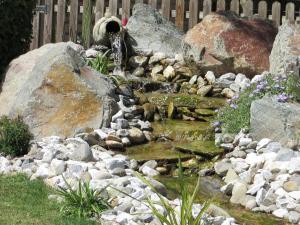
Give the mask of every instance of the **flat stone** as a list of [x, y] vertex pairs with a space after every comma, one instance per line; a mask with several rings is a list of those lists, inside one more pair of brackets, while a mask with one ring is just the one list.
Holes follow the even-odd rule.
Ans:
[[217, 174], [221, 176], [225, 176], [227, 172], [231, 167], [232, 169], [232, 165], [230, 163], [222, 162], [223, 161], [215, 163], [214, 168]]
[[230, 202], [236, 204], [240, 204], [245, 205], [246, 195], [247, 189], [247, 185], [245, 183], [241, 182], [235, 182], [232, 192], [232, 196], [230, 200]]

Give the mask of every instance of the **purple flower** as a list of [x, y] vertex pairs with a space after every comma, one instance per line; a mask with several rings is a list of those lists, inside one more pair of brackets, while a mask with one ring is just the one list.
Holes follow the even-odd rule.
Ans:
[[277, 96], [278, 103], [279, 102], [287, 102], [289, 98], [289, 96], [284, 93], [280, 94]]
[[216, 127], [214, 128], [219, 127], [221, 126], [221, 122], [220, 121], [217, 121], [213, 122], [213, 127]]
[[234, 109], [237, 109], [239, 107], [235, 104], [230, 104], [230, 107]]
[[232, 98], [232, 100], [236, 100], [239, 99], [239, 95], [234, 95]]

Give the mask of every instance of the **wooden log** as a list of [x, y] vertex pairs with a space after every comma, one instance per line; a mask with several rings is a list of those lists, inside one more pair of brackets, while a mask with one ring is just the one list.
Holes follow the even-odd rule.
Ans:
[[268, 9], [267, 2], [265, 1], [260, 1], [258, 5], [258, 13], [259, 17], [263, 19], [267, 19], [267, 14], [268, 16], [267, 11], [267, 7]]
[[53, 0], [46, 0], [45, 3], [47, 5], [48, 9], [48, 11], [46, 15], [45, 14], [44, 25], [44, 33], [43, 44], [51, 43], [52, 39], [52, 32], [53, 18], [54, 4]]
[[176, 15], [175, 24], [179, 29], [183, 31], [184, 27], [185, 11], [185, 4], [184, 0], [176, 0]]
[[96, 22], [101, 18], [104, 16], [105, 10], [105, 0], [96, 0], [96, 7], [95, 18], [95, 22]]
[[170, 4], [170, 0], [163, 0], [162, 3], [162, 14], [166, 19], [170, 19], [171, 11]]
[[70, 11], [69, 31], [69, 37], [70, 41], [76, 42], [77, 40], [78, 22], [79, 4], [78, 0], [71, 0]]
[[277, 1], [273, 3], [272, 6], [272, 19], [274, 22], [276, 26], [280, 26], [281, 20], [281, 3]]
[[64, 27], [65, 23], [66, 9], [66, 0], [58, 0], [57, 7], [57, 13], [56, 30], [56, 42], [63, 42], [64, 40]]
[[204, 17], [209, 14], [212, 10], [212, 0], [204, 0], [203, 5], [203, 17]]
[[189, 27], [190, 29], [196, 25], [198, 23], [199, 19], [199, 3], [198, 5], [199, 1], [197, 0], [190, 0], [189, 7]]

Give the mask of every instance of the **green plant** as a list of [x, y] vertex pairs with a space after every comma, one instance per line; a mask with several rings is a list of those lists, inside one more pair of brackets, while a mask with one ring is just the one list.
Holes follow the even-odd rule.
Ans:
[[293, 100], [296, 101], [300, 101], [300, 78], [290, 73], [287, 77], [280, 76], [276, 76], [268, 75], [262, 80], [256, 83], [252, 84], [237, 96], [233, 97], [225, 107], [219, 111], [214, 124], [215, 127], [221, 126], [224, 131], [230, 133], [237, 133], [243, 128], [249, 128], [250, 122], [250, 111], [251, 103], [255, 100], [260, 99], [267, 95], [270, 96], [276, 96], [279, 102], [285, 102]]
[[10, 61], [19, 55], [24, 53], [28, 50], [30, 42], [31, 42], [32, 28], [33, 10], [36, 4], [36, 0], [0, 0], [0, 38], [0, 82], [2, 78], [1, 75]]
[[[179, 175], [178, 180], [180, 187], [180, 195], [179, 197], [181, 201], [180, 212], [177, 211], [155, 188], [151, 183], [151, 182], [146, 179], [142, 176], [136, 172], [137, 177], [147, 185], [157, 194], [159, 198], [159, 202], [152, 201], [149, 197], [147, 200], [147, 202], [152, 212], [159, 220], [162, 224], [171, 225], [204, 225], [211, 224], [205, 219], [205, 214], [210, 204], [209, 202], [205, 202], [202, 207], [199, 213], [195, 216], [193, 216], [193, 206], [195, 202], [195, 199], [199, 189], [200, 183], [200, 176], [198, 179], [196, 187], [194, 189], [193, 193], [190, 193], [184, 181], [184, 177], [183, 172], [181, 161], [179, 159]], [[166, 215], [160, 212], [155, 206], [157, 204], [162, 205], [166, 211]]]
[[92, 189], [89, 185], [89, 183], [84, 183], [79, 181], [77, 190], [73, 190], [70, 184], [64, 179], [67, 186], [67, 189], [60, 187], [57, 193], [64, 198], [61, 208], [61, 212], [66, 215], [76, 216], [80, 218], [85, 217], [91, 217], [102, 212], [106, 210], [110, 207], [106, 199], [105, 199], [100, 195], [105, 188], [99, 191]]
[[0, 152], [2, 152], [7, 155], [18, 156], [19, 156], [23, 155], [27, 153], [30, 145], [30, 142], [33, 137], [33, 136], [29, 130], [29, 129], [28, 125], [24, 123], [23, 119], [19, 116], [15, 118], [11, 119], [6, 116], [4, 116], [0, 118]]
[[109, 71], [114, 68], [115, 65], [114, 64], [111, 59], [110, 59], [108, 55], [110, 51], [109, 50], [102, 54], [98, 54], [96, 58], [88, 61], [88, 65], [90, 66], [97, 71], [103, 74], [108, 75]]

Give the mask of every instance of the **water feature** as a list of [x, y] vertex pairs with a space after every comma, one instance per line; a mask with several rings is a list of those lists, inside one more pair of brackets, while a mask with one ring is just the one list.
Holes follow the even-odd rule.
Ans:
[[124, 73], [122, 70], [122, 60], [123, 56], [122, 49], [122, 33], [120, 32], [116, 32], [118, 33], [109, 33], [109, 38], [111, 46], [112, 54], [114, 61], [115, 67], [113, 73], [113, 75], [118, 75], [122, 76]]

